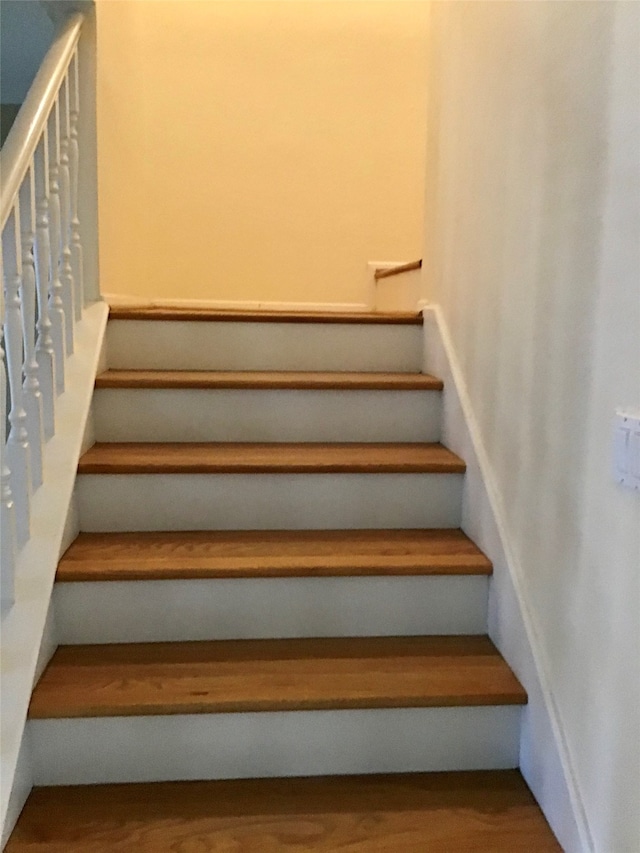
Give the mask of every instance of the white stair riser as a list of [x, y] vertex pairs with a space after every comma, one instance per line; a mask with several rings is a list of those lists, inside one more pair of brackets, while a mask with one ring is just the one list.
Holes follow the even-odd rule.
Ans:
[[81, 531], [184, 530], [211, 529], [318, 529], [460, 527], [463, 474], [153, 474], [85, 475], [76, 478]]
[[516, 768], [518, 762], [520, 708], [514, 706], [247, 713], [46, 720], [30, 721], [35, 785], [85, 784], [174, 780], [461, 770]]
[[97, 389], [92, 400], [98, 441], [175, 442], [237, 441], [332, 442], [348, 441], [367, 442], [438, 441], [440, 433], [440, 412], [441, 394], [437, 391], [305, 390]]
[[219, 370], [330, 370], [420, 372], [422, 365], [422, 327], [413, 325], [389, 325], [204, 322], [111, 320], [107, 330], [107, 350], [109, 366], [113, 368]]
[[261, 638], [444, 634], [480, 634], [485, 632], [488, 580], [485, 576], [426, 577], [306, 578], [179, 580], [62, 583], [56, 584], [54, 594], [57, 636], [61, 644], [79, 644]]

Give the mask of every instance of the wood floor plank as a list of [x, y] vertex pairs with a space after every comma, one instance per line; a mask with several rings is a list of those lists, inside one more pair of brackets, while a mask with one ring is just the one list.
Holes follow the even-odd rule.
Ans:
[[105, 581], [213, 578], [395, 575], [464, 575], [491, 574], [491, 562], [461, 530], [428, 530], [192, 531], [113, 533], [81, 533], [61, 558], [56, 577], [57, 582]]
[[151, 306], [147, 305], [110, 306], [109, 318], [113, 320], [209, 321], [228, 322], [303, 323], [397, 325], [422, 325], [423, 321], [422, 314], [418, 312], [345, 312], [238, 310]]
[[153, 473], [437, 473], [462, 473], [466, 470], [463, 460], [438, 443], [173, 443], [97, 443], [80, 458], [78, 469], [80, 474]]
[[175, 853], [179, 851], [245, 851], [249, 853], [331, 853], [341, 850], [357, 853], [560, 853], [561, 849], [518, 770], [496, 771], [161, 783], [36, 788], [30, 795], [5, 853]]
[[258, 371], [130, 370], [109, 369], [96, 378], [96, 388], [212, 389], [355, 390], [442, 390], [443, 382], [429, 374], [342, 372]]
[[29, 712], [30, 718], [43, 718], [364, 708], [437, 707], [460, 705], [509, 705], [526, 703], [526, 693], [489, 639], [484, 636], [436, 636], [432, 637], [397, 637], [247, 640], [71, 646], [59, 647], [35, 688]]

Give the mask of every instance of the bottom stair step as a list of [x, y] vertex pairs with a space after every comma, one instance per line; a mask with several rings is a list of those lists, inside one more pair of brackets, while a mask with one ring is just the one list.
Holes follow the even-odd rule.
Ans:
[[7, 847], [6, 853], [164, 853], [171, 851], [254, 851], [258, 853], [333, 853], [338, 850], [360, 853], [462, 853], [470, 850], [491, 853], [553, 853], [561, 850], [528, 788], [518, 771], [353, 776], [334, 777], [83, 786], [35, 789], [30, 796]]

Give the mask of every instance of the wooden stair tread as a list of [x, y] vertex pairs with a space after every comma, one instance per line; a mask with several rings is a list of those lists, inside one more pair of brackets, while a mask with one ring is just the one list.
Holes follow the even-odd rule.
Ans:
[[281, 531], [198, 531], [107, 533], [80, 533], [61, 559], [56, 578], [57, 582], [215, 578], [391, 575], [464, 575], [491, 574], [491, 562], [460, 530], [285, 530]]
[[524, 690], [489, 639], [484, 636], [437, 636], [433, 637], [403, 637], [237, 640], [72, 646], [59, 646], [34, 690], [29, 712], [30, 718], [48, 718], [367, 708], [436, 707], [460, 705], [513, 705], [527, 702]]
[[96, 377], [96, 388], [139, 388], [172, 389], [186, 388], [201, 389], [275, 389], [292, 390], [296, 389], [323, 390], [442, 390], [443, 382], [432, 375], [413, 373], [319, 372], [285, 371], [231, 371], [157, 370], [122, 370], [110, 369]]
[[461, 459], [442, 445], [435, 443], [97, 443], [80, 458], [78, 469], [80, 474], [155, 473], [439, 473], [464, 473], [465, 465]]
[[156, 853], [183, 850], [307, 851], [311, 853], [331, 853], [347, 849], [353, 853], [436, 853], [463, 853], [471, 851], [557, 853], [561, 850], [523, 778], [517, 770], [436, 773], [153, 783], [37, 788], [33, 789], [6, 849], [7, 853]]
[[110, 306], [109, 318], [113, 320], [207, 321], [228, 322], [312, 323], [341, 324], [363, 324], [422, 325], [423, 321], [422, 315], [417, 312], [338, 312], [243, 310], [230, 310], [166, 306], [133, 305], [129, 306]]

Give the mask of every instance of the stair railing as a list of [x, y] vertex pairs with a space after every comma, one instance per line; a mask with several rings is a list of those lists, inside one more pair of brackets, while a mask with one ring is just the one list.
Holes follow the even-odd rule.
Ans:
[[43, 482], [43, 446], [56, 432], [56, 398], [65, 391], [65, 363], [74, 351], [74, 329], [81, 319], [86, 298], [83, 268], [83, 243], [84, 231], [79, 215], [80, 142], [81, 133], [79, 43], [84, 17], [76, 12], [63, 23], [38, 72], [0, 154], [0, 210], [2, 283], [0, 300], [0, 450], [2, 454], [0, 488], [1, 592], [3, 608], [12, 603], [16, 557], [30, 536], [30, 508], [32, 496]]
[[398, 275], [402, 273], [422, 269], [422, 259], [386, 268], [379, 268], [374, 271], [374, 279], [377, 281], [386, 278]]

